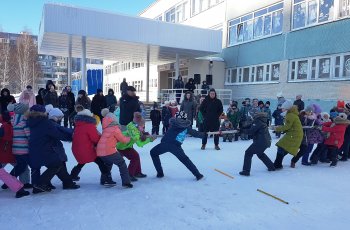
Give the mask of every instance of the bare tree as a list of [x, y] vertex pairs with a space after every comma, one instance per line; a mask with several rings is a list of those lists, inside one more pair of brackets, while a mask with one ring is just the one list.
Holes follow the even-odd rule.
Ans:
[[7, 87], [9, 84], [9, 80], [10, 74], [9, 76], [10, 70], [10, 57], [11, 53], [10, 51], [11, 49], [9, 39], [3, 38], [1, 43], [0, 41], [0, 86], [3, 88]]
[[38, 59], [37, 46], [32, 36], [28, 32], [23, 32], [17, 40], [16, 49], [16, 54], [15, 56], [17, 61], [16, 70], [17, 84], [18, 86], [17, 91], [23, 90], [27, 85], [31, 84], [33, 85], [39, 75], [40, 67], [38, 69]]

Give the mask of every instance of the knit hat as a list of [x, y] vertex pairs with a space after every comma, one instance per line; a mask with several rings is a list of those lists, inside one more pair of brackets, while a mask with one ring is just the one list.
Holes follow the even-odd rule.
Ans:
[[345, 106], [345, 102], [343, 101], [339, 101], [341, 100], [337, 101], [337, 108], [344, 108]]
[[338, 112], [335, 111], [330, 113], [330, 118], [333, 119], [338, 116]]
[[86, 116], [93, 117], [93, 113], [91, 113], [91, 111], [87, 109], [85, 109], [77, 113], [77, 115]]
[[311, 105], [310, 105], [305, 108], [305, 112], [307, 112], [311, 113], [312, 112], [313, 114], [314, 110], [314, 107]]
[[110, 112], [108, 108], [105, 108], [101, 110], [101, 113], [102, 117], [106, 117], [106, 115]]
[[42, 105], [36, 104], [38, 105], [33, 105], [30, 109], [31, 112], [35, 112], [46, 113], [46, 110], [44, 106]]
[[347, 115], [344, 113], [340, 113], [337, 115], [343, 119], [347, 119]]
[[349, 112], [350, 110], [350, 103], [346, 103], [345, 107]]
[[16, 113], [14, 114], [23, 114], [27, 111], [28, 111], [29, 108], [27, 104], [19, 103], [15, 103], [14, 106], [14, 110], [12, 110]]
[[183, 111], [178, 111], [180, 112], [176, 112], [175, 116], [176, 118], [186, 120], [187, 118], [187, 114]]
[[77, 113], [83, 111], [84, 109], [84, 107], [82, 105], [78, 104], [76, 105], [75, 106], [75, 110]]
[[7, 110], [7, 111], [12, 112], [14, 111], [14, 104], [10, 103], [9, 105], [8, 103]]
[[138, 125], [141, 126], [139, 125], [144, 125], [145, 123], [145, 121], [140, 112], [135, 112], [134, 115], [133, 122]]
[[290, 100], [286, 100], [282, 105], [281, 108], [286, 110], [290, 110], [292, 108], [293, 104]]
[[346, 117], [344, 118], [341, 116], [336, 116], [338, 117], [334, 118], [334, 123], [337, 124], [344, 124], [349, 125], [350, 123], [350, 119], [349, 121]]
[[54, 108], [52, 104], [49, 104], [45, 106], [45, 109], [48, 114], [53, 108]]
[[322, 112], [321, 115], [321, 119], [327, 117], [329, 118], [331, 116], [326, 112]]
[[49, 119], [53, 118], [54, 117], [58, 118], [59, 117], [63, 117], [64, 115], [61, 110], [57, 108], [54, 108], [50, 110], [49, 115]]

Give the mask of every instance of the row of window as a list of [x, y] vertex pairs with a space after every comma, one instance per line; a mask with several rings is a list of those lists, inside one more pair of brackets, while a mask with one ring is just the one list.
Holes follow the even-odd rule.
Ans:
[[226, 85], [233, 84], [250, 83], [259, 82], [278, 82], [280, 77], [280, 64], [278, 63], [272, 63], [268, 64], [265, 64], [253, 66], [235, 68], [227, 70], [227, 74], [226, 76], [225, 83]]
[[[295, 60], [291, 60], [289, 63], [289, 75], [288, 82], [307, 81], [322, 81], [350, 79], [350, 53], [346, 53], [344, 54], [339, 54], [328, 56], [314, 57]], [[279, 82], [280, 78], [280, 63], [271, 63], [269, 64], [265, 64], [253, 66], [241, 67], [231, 69], [227, 69], [225, 83], [226, 85], [247, 83], [264, 82], [268, 83], [275, 82]]]
[[341, 54], [329, 56], [325, 56], [313, 58], [294, 60], [290, 62], [290, 66], [289, 81], [319, 80], [325, 80], [350, 79], [350, 53], [346, 54]]
[[114, 63], [111, 65], [107, 65], [105, 68], [105, 74], [107, 75], [112, 73], [116, 73], [126, 71], [133, 69], [144, 67], [144, 63], [140, 63], [122, 62], [123, 63], [116, 62], [118, 63]]
[[[282, 33], [283, 23], [283, 2], [278, 3], [253, 12], [238, 18], [228, 21], [228, 46], [230, 46], [249, 41], [265, 37]], [[292, 30], [293, 30], [328, 22], [341, 18], [350, 16], [350, 0], [292, 0]]]
[[174, 6], [169, 9], [163, 14], [162, 14], [155, 18], [157, 20], [175, 23], [178, 23], [184, 21], [190, 17], [190, 16], [194, 16], [220, 3], [224, 1], [225, 0], [192, 0], [190, 1], [184, 1]]

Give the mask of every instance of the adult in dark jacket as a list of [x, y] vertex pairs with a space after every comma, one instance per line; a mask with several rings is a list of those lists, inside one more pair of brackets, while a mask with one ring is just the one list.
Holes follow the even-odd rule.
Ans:
[[42, 97], [42, 93], [45, 89], [44, 88], [40, 88], [38, 92], [38, 95], [36, 97], [36, 104], [40, 105], [44, 105], [43, 98]]
[[91, 101], [86, 92], [87, 91], [81, 90], [79, 90], [78, 95], [78, 97], [75, 104], [77, 105], [81, 105], [86, 109], [90, 110], [91, 108]]
[[295, 104], [298, 108], [299, 113], [300, 111], [304, 110], [305, 105], [303, 101], [300, 99], [302, 99], [302, 95], [298, 95], [297, 94], [296, 99], [293, 104], [294, 106]]
[[0, 112], [5, 113], [3, 112], [7, 111], [7, 107], [9, 104], [13, 104], [17, 102], [16, 101], [15, 98], [11, 95], [9, 90], [6, 88], [5, 88], [1, 90], [0, 103], [1, 107], [0, 105]]
[[124, 94], [120, 99], [120, 116], [119, 121], [120, 125], [126, 126], [128, 124], [132, 121], [133, 121], [134, 113], [137, 112], [141, 112], [140, 106], [139, 103], [139, 97], [136, 96], [136, 90], [133, 86], [129, 86], [127, 90], [127, 94]]
[[106, 103], [107, 107], [112, 114], [115, 110], [116, 105], [117, 107], [117, 100], [115, 94], [114, 96], [114, 92], [113, 89], [109, 89], [108, 91], [108, 95], [105, 96], [106, 100]]
[[[209, 95], [205, 98], [200, 107], [200, 112], [202, 113], [204, 120], [204, 128], [206, 132], [214, 132], [219, 131], [220, 127], [220, 116], [222, 115], [223, 111], [223, 106], [221, 100], [218, 99], [216, 93], [215, 89], [211, 88], [209, 92]], [[219, 135], [217, 134], [214, 137], [215, 150], [220, 150], [219, 145]], [[204, 150], [206, 146], [207, 142], [208, 134], [206, 134], [202, 140], [202, 145], [201, 149]]]
[[243, 171], [240, 172], [240, 175], [249, 176], [250, 174], [252, 158], [255, 153], [261, 161], [265, 164], [269, 171], [276, 171], [273, 163], [264, 152], [268, 148], [271, 146], [271, 137], [268, 129], [267, 122], [268, 118], [267, 113], [260, 112], [255, 114], [253, 123], [251, 127], [247, 132], [252, 136], [253, 142], [248, 148], [245, 152]]
[[45, 88], [42, 92], [42, 96], [43, 100], [45, 106], [51, 104], [54, 108], [58, 108], [59, 107], [58, 96], [57, 91], [56, 93], [56, 88], [52, 80], [48, 80], [46, 86], [46, 90]]
[[166, 133], [169, 128], [169, 121], [172, 116], [169, 106], [169, 102], [167, 101], [166, 101], [164, 106], [162, 108], [162, 113], [161, 115], [163, 127], [162, 131], [163, 135]]
[[207, 85], [206, 81], [203, 81], [202, 83], [201, 90], [202, 88], [201, 93], [201, 94], [206, 96], [207, 95], [210, 88], [209, 89], [209, 85]]
[[193, 118], [195, 117], [196, 113], [196, 109], [197, 105], [194, 99], [193, 94], [191, 91], [187, 91], [189, 92], [186, 92], [185, 97], [181, 104], [180, 109], [180, 111], [184, 111], [187, 115], [187, 118], [190, 122], [191, 120], [191, 125], [193, 125]]
[[179, 75], [177, 80], [175, 80], [174, 89], [182, 89], [180, 90], [176, 90], [176, 96], [175, 94], [177, 102], [179, 104], [181, 98], [182, 90], [183, 88], [184, 90], [184, 83], [182, 79], [182, 77], [183, 76]]
[[192, 78], [191, 77], [187, 83], [186, 82], [185, 88], [189, 91], [193, 93], [195, 92], [193, 91], [197, 88], [196, 87], [194, 83], [194, 79]]
[[159, 129], [160, 123], [162, 120], [161, 113], [158, 108], [158, 104], [155, 102], [154, 101], [153, 107], [150, 113], [150, 118], [152, 122], [152, 135], [159, 135]]
[[126, 82], [126, 78], [123, 78], [123, 82], [120, 84], [120, 88], [121, 96], [125, 95], [126, 93], [127, 95], [128, 83]]
[[73, 111], [74, 113], [75, 101], [75, 96], [73, 92], [72, 93], [72, 89], [71, 86], [66, 86], [65, 89], [67, 90], [67, 94], [69, 101], [68, 108], [70, 115]]
[[[68, 93], [66, 89], [64, 89], [59, 97], [59, 108], [62, 112], [64, 115], [64, 127], [68, 128], [68, 124], [69, 116], [74, 110], [74, 108], [72, 112], [71, 113], [72, 102], [74, 102], [74, 100], [72, 101], [70, 97], [69, 99]], [[72, 127], [72, 125], [70, 122], [70, 127]]]
[[103, 91], [101, 89], [97, 89], [97, 92], [93, 98], [91, 104], [91, 112], [95, 115], [96, 115], [100, 118], [101, 124], [103, 118], [101, 114], [102, 109], [106, 108], [107, 106], [105, 96], [103, 95]]
[[195, 137], [202, 138], [203, 134], [196, 131], [191, 128], [190, 121], [186, 120], [187, 116], [183, 111], [176, 113], [176, 118], [170, 118], [170, 128], [164, 136], [161, 141], [161, 143], [152, 148], [150, 152], [153, 162], [157, 172], [157, 177], [160, 178], [164, 177], [164, 175], [159, 156], [164, 153], [169, 152], [176, 156], [192, 173], [196, 178], [198, 180], [202, 179], [203, 175], [201, 174], [193, 163], [188, 157], [185, 153], [181, 146], [187, 135], [187, 133]]
[[[30, 127], [31, 135], [29, 141], [29, 163], [32, 169], [32, 182], [36, 190], [35, 192], [51, 191], [50, 183], [51, 179], [56, 175], [62, 180], [64, 189], [74, 189], [79, 187], [72, 180], [67, 171], [65, 163], [67, 159], [63, 145], [61, 141], [72, 141], [73, 130], [59, 126], [56, 121], [49, 120], [44, 106], [40, 105], [35, 105], [30, 109], [30, 113], [26, 124]], [[40, 169], [42, 166], [46, 166], [47, 170], [40, 176]]]

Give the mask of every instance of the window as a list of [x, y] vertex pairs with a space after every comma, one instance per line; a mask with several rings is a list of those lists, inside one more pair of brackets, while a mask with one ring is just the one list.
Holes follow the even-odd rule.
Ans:
[[171, 9], [165, 13], [165, 20], [166, 22], [170, 22], [175, 23], [175, 8], [173, 8]]
[[225, 85], [234, 84], [254, 83], [277, 82], [279, 81], [280, 71], [280, 64], [278, 63], [273, 63], [271, 64], [266, 64], [254, 66], [244, 67], [229, 69], [228, 68], [227, 72], [226, 80]]
[[186, 0], [186, 2], [179, 4], [181, 5], [176, 6], [176, 22], [181, 22], [185, 20], [189, 17], [188, 13], [189, 11], [188, 7], [188, 3]]
[[304, 28], [302, 27], [318, 24], [316, 23], [321, 23], [329, 21], [333, 19], [334, 11], [334, 0], [294, 0], [293, 11], [293, 29]]
[[159, 15], [159, 16], [155, 18], [155, 20], [162, 21], [163, 21], [163, 15]]
[[224, 1], [225, 0], [191, 0], [192, 4], [192, 16], [200, 13], [210, 8], [215, 6], [220, 3]]
[[298, 60], [294, 60], [290, 62], [290, 76], [289, 80], [292, 81], [305, 80], [309, 81], [316, 80], [329, 80], [346, 79], [350, 78], [350, 53], [344, 54], [338, 54], [330, 56], [314, 57], [308, 59]]
[[345, 17], [350, 15], [350, 0], [340, 0], [339, 7], [340, 7], [339, 12], [340, 10], [339, 16], [341, 17]]
[[275, 34], [281, 33], [283, 25], [283, 2], [270, 6], [235, 19], [229, 21], [228, 30], [228, 45], [231, 46], [239, 43], [248, 41], [260, 38], [264, 36], [269, 36]]

